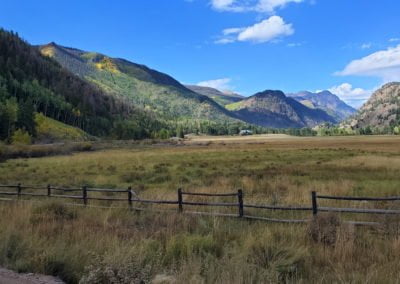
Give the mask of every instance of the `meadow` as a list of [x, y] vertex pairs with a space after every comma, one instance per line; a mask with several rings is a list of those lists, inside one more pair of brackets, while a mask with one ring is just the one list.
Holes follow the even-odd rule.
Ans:
[[[400, 276], [400, 244], [399, 223], [397, 218], [323, 214], [311, 224], [280, 224], [213, 217], [180, 215], [175, 212], [139, 212], [120, 209], [77, 208], [64, 205], [60, 202], [21, 202], [1, 202], [0, 214], [7, 217], [0, 219], [0, 265], [20, 271], [29, 271], [60, 276], [67, 283], [175, 283], [291, 283], [328, 283], [332, 282], [395, 283]], [[243, 189], [246, 202], [279, 205], [310, 205], [310, 192], [314, 190], [321, 194], [359, 196], [386, 196], [399, 195], [400, 183], [400, 137], [391, 136], [318, 137], [254, 136], [238, 139], [226, 137], [216, 139], [212, 137], [192, 138], [180, 143], [168, 145], [147, 145], [133, 144], [128, 147], [98, 150], [51, 157], [10, 159], [0, 163], [0, 184], [54, 185], [72, 187], [87, 185], [94, 187], [123, 188], [131, 186], [141, 198], [170, 199], [175, 200], [178, 187], [193, 192], [230, 192]], [[384, 225], [376, 228], [356, 227], [341, 223], [349, 218], [358, 220], [367, 218], [382, 221]], [[399, 204], [346, 202], [343, 206], [362, 207], [395, 208]], [[263, 212], [264, 216], [283, 217], [311, 217], [309, 212]], [[164, 205], [171, 210], [177, 206]], [[196, 196], [197, 201], [207, 200]], [[212, 208], [219, 212], [224, 209]]]

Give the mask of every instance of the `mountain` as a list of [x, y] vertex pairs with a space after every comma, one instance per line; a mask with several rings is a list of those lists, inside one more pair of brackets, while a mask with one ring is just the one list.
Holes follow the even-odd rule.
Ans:
[[316, 93], [304, 91], [303, 92], [287, 94], [287, 96], [291, 97], [308, 107], [323, 110], [331, 116], [335, 118], [336, 122], [339, 122], [347, 118], [356, 112], [356, 110], [344, 102], [337, 96], [326, 90]]
[[117, 117], [125, 118], [139, 112], [132, 106], [124, 103], [118, 99], [111, 97], [99, 88], [81, 79], [62, 67], [55, 61], [41, 55], [39, 51], [20, 38], [17, 34], [0, 29], [0, 140], [11, 140], [13, 132], [18, 129], [26, 131], [32, 136], [36, 136], [35, 121], [35, 113], [40, 112], [48, 117], [69, 125], [81, 128], [90, 134], [101, 136], [110, 134], [114, 123]]
[[282, 91], [266, 90], [266, 91], [258, 93], [239, 102], [227, 105], [227, 109], [234, 111], [237, 116], [244, 121], [267, 127], [285, 128], [290, 127], [296, 128], [301, 127], [313, 127], [324, 122], [335, 122], [334, 118], [330, 116], [325, 112], [319, 109], [312, 109], [305, 106], [294, 99], [285, 96], [285, 95]]
[[53, 43], [38, 47], [41, 53], [54, 59], [65, 68], [83, 79], [94, 84], [107, 93], [126, 102], [131, 103], [139, 108], [151, 111], [161, 118], [169, 120], [184, 119], [196, 120], [227, 121], [235, 121], [231, 113], [208, 97], [197, 93], [187, 88], [170, 76], [139, 64], [133, 63], [123, 59], [110, 57], [96, 52], [88, 52], [73, 48], [64, 47]]
[[372, 94], [370, 98], [359, 110], [356, 114], [341, 124], [344, 127], [350, 127], [354, 129], [366, 128], [369, 127], [382, 129], [386, 127], [392, 127], [400, 124], [400, 82], [395, 82], [386, 84]]
[[240, 95], [233, 92], [223, 92], [211, 87], [206, 87], [194, 85], [185, 85], [187, 88], [199, 94], [204, 95], [212, 99], [216, 102], [222, 106], [225, 106], [232, 103], [237, 102], [243, 99], [244, 97]]

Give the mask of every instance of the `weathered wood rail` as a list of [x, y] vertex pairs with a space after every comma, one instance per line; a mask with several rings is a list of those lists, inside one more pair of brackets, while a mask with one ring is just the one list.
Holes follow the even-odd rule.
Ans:
[[[280, 206], [260, 204], [244, 204], [244, 192], [240, 188], [237, 192], [225, 193], [212, 193], [186, 192], [181, 189], [177, 191], [177, 200], [160, 200], [140, 199], [132, 188], [122, 189], [91, 188], [87, 186], [79, 188], [70, 188], [58, 187], [49, 185], [45, 186], [27, 186], [19, 184], [15, 185], [0, 185], [0, 196], [4, 195], [9, 196], [16, 196], [16, 199], [7, 199], [7, 201], [20, 200], [24, 197], [36, 197], [57, 198], [78, 200], [82, 200], [82, 204], [75, 203], [74, 205], [89, 206], [89, 201], [125, 202], [129, 207], [123, 207], [138, 210], [147, 210], [144, 208], [133, 207], [133, 203], [152, 204], [177, 205], [178, 212], [188, 214], [214, 216], [234, 217], [252, 220], [257, 220], [284, 223], [304, 223], [308, 222], [313, 218], [303, 219], [281, 219], [250, 215], [245, 214], [245, 209], [257, 209], [277, 211], [311, 211], [314, 217], [320, 212], [348, 213], [365, 214], [379, 214], [387, 215], [400, 214], [400, 210], [392, 209], [325, 207], [320, 207], [318, 203], [318, 199], [342, 201], [365, 201], [369, 202], [380, 201], [388, 202], [393, 201], [400, 201], [400, 196], [386, 197], [367, 197], [335, 196], [319, 195], [314, 191], [311, 192], [311, 206]], [[236, 208], [237, 213], [233, 214], [217, 212], [200, 212], [183, 210], [188, 206], [199, 206]], [[184, 196], [221, 197], [233, 197], [235, 202], [208, 202], [186, 201]], [[121, 194], [126, 194], [125, 197], [90, 196], [90, 192]], [[363, 221], [346, 221], [351, 224], [372, 226], [381, 224], [379, 222]], [[43, 190], [43, 193], [31, 192], [25, 192], [28, 190]], [[2, 189], [14, 189], [14, 191], [5, 191]], [[80, 191], [80, 195], [75, 193]]]

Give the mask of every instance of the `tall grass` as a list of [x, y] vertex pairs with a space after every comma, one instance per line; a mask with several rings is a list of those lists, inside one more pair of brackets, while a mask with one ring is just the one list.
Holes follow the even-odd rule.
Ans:
[[157, 278], [182, 283], [207, 283], [312, 282], [354, 282], [389, 283], [398, 278], [400, 266], [399, 257], [400, 242], [398, 234], [382, 233], [369, 229], [347, 227], [334, 222], [324, 221], [330, 230], [323, 229], [329, 240], [310, 237], [310, 230], [307, 225], [283, 225], [213, 218], [190, 217], [172, 213], [162, 215], [149, 213], [136, 213], [122, 210], [74, 209], [58, 203], [28, 203], [12, 204], [6, 203], [1, 206], [0, 213], [10, 218], [0, 220], [0, 264], [21, 272], [33, 271], [58, 276], [69, 283], [146, 283]]
[[[0, 225], [0, 264], [16, 270], [58, 275], [68, 283], [125, 283], [157, 282], [198, 283], [275, 283], [279, 282], [322, 283], [340, 282], [393, 283], [400, 277], [400, 248], [399, 221], [395, 218], [381, 218], [386, 225], [376, 229], [357, 228], [343, 224], [342, 220], [350, 216], [324, 216], [308, 225], [276, 224], [230, 219], [181, 215], [174, 213], [131, 212], [127, 210], [86, 208], [77, 209], [57, 203], [30, 202], [8, 203], [2, 202], [0, 208]], [[300, 139], [276, 141], [266, 144], [247, 144], [169, 147], [137, 147], [78, 153], [67, 156], [9, 160], [0, 164], [0, 183], [47, 184], [70, 186], [81, 186], [85, 184], [98, 187], [125, 188], [132, 185], [141, 198], [176, 199], [176, 189], [182, 186], [185, 190], [208, 192], [231, 192], [240, 188], [244, 190], [246, 203], [263, 203], [289, 205], [310, 205], [310, 190], [316, 190], [320, 193], [336, 195], [367, 195], [374, 196], [397, 195], [400, 182], [398, 178], [400, 150], [392, 138], [350, 138], [331, 139]], [[349, 202], [342, 205], [365, 207], [369, 205]], [[265, 212], [266, 216], [286, 216], [281, 213]], [[378, 203], [378, 207], [392, 206]]]

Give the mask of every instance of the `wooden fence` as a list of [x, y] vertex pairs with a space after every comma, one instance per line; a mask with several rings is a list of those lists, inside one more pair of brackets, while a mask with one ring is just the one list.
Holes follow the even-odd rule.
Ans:
[[[181, 213], [201, 215], [233, 217], [246, 219], [285, 223], [304, 223], [309, 222], [312, 218], [302, 219], [279, 219], [245, 214], [246, 208], [251, 209], [271, 210], [276, 211], [310, 211], [314, 217], [321, 212], [349, 213], [368, 214], [400, 214], [400, 210], [388, 209], [348, 208], [340, 207], [320, 207], [318, 203], [319, 199], [326, 200], [349, 201], [360, 201], [371, 202], [382, 201], [387, 202], [400, 201], [400, 196], [390, 197], [350, 197], [319, 195], [314, 191], [311, 192], [311, 206], [281, 206], [257, 204], [248, 204], [244, 203], [244, 194], [241, 189], [231, 193], [212, 193], [186, 192], [181, 189], [177, 189], [177, 200], [152, 200], [139, 198], [135, 192], [130, 186], [126, 189], [115, 189], [93, 188], [86, 186], [79, 188], [69, 188], [57, 187], [49, 185], [45, 186], [25, 186], [19, 184], [15, 185], [0, 185], [0, 196], [5, 195], [18, 197], [15, 199], [0, 199], [4, 201], [21, 200], [23, 196], [32, 197], [61, 198], [65, 199], [82, 200], [81, 206], [92, 206], [87, 203], [91, 200], [97, 201], [120, 202], [126, 203], [128, 208], [136, 210], [147, 210], [144, 208], [133, 207], [133, 203], [151, 204], [177, 205], [177, 211]], [[190, 206], [225, 207], [236, 208], [237, 214], [231, 214], [216, 212], [212, 212], [190, 211], [184, 210], [185, 205]], [[231, 197], [234, 199], [231, 203], [225, 202], [202, 202], [186, 201], [184, 196], [221, 197]], [[90, 192], [125, 194], [125, 197], [93, 196], [88, 195]], [[346, 223], [357, 225], [379, 225], [379, 222], [359, 221], [347, 221]], [[29, 190], [43, 190], [43, 193], [31, 192], [26, 192]], [[13, 191], [4, 191], [5, 188]], [[77, 192], [81, 193], [79, 196]], [[76, 203], [73, 205], [80, 205]]]

